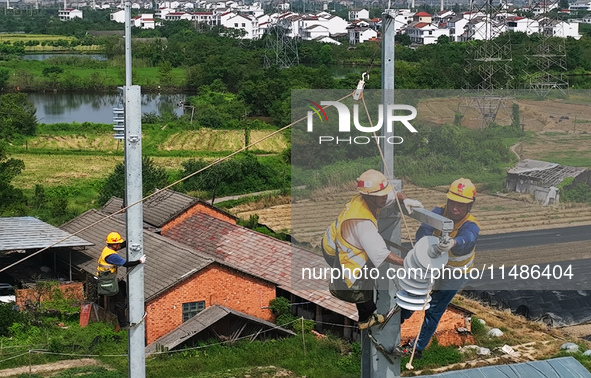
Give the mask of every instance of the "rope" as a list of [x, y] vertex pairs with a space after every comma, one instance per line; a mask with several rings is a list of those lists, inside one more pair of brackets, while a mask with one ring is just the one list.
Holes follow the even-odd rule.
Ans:
[[[157, 191], [117, 211], [89, 225], [78, 230], [46, 247], [27, 256], [1, 269], [0, 268], [0, 273], [54, 246], [104, 221], [112, 218], [130, 208], [158, 194], [161, 191]], [[299, 119], [275, 131], [248, 145], [239, 149], [232, 153], [222, 158], [217, 160], [201, 169], [186, 176], [161, 189], [162, 190], [168, 189], [184, 181], [189, 178], [194, 176], [224, 161], [273, 136], [285, 130], [298, 123], [307, 119], [307, 116]], [[350, 94], [335, 101], [339, 102], [353, 95]], [[322, 108], [325, 109], [333, 105], [328, 105]]]
[[[374, 137], [384, 168], [386, 172], [386, 176], [390, 182], [394, 179], [393, 178], [390, 172], [388, 167], [385, 162], [385, 158], [379, 142], [375, 130], [373, 133]], [[400, 203], [398, 196], [395, 196], [395, 201], [397, 205], [407, 233], [412, 247], [414, 248], [414, 244], [412, 236]], [[365, 101], [364, 97], [362, 95], [361, 99], [367, 116], [370, 123], [370, 127], [374, 126]]]

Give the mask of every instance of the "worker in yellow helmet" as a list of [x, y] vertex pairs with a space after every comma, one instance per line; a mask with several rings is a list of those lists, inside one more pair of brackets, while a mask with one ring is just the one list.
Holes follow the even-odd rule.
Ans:
[[[447, 192], [447, 202], [445, 206], [436, 207], [431, 211], [450, 219], [454, 222], [454, 227], [449, 240], [438, 243], [437, 248], [440, 253], [448, 252], [449, 258], [446, 268], [466, 270], [470, 269], [473, 265], [476, 242], [479, 235], [480, 227], [474, 216], [470, 213], [476, 199], [476, 188], [470, 179], [460, 178], [452, 183]], [[422, 358], [422, 352], [428, 345], [446, 308], [457, 293], [467, 283], [468, 279], [463, 273], [460, 279], [449, 278], [449, 274], [434, 283], [434, 290], [431, 294], [430, 306], [425, 312], [425, 318], [418, 339], [414, 358]], [[423, 223], [416, 233], [416, 240], [428, 235], [440, 236], [441, 232]], [[402, 309], [401, 319], [402, 323], [411, 316], [413, 311]], [[402, 346], [402, 352], [409, 353], [412, 348], [412, 341]]]
[[116, 253], [127, 245], [118, 232], [112, 232], [107, 235], [106, 240], [107, 245], [104, 248], [98, 260], [97, 272], [99, 293], [113, 298], [114, 305], [118, 321], [117, 330], [121, 329], [125, 329], [129, 327], [129, 322], [125, 312], [127, 305], [127, 292], [125, 282], [117, 279], [117, 275], [118, 267], [122, 266], [128, 268], [133, 267], [146, 261], [146, 255], [141, 256], [139, 260], [133, 261], [127, 261]]
[[375, 170], [371, 169], [360, 175], [357, 181], [357, 189], [359, 193], [350, 200], [334, 222], [327, 228], [322, 241], [322, 247], [324, 258], [333, 269], [340, 269], [343, 274], [339, 279], [332, 280], [330, 290], [335, 297], [348, 302], [356, 303], [360, 329], [367, 329], [375, 324], [384, 322], [384, 316], [380, 314], [374, 314], [376, 306], [373, 300], [373, 293], [374, 281], [365, 274], [357, 274], [372, 268], [376, 268], [386, 262], [398, 265], [403, 265], [403, 259], [390, 251], [378, 231], [377, 221], [381, 209], [396, 203], [396, 196], [408, 213], [412, 212], [412, 207], [422, 207], [421, 202], [408, 198], [403, 192], [396, 192], [383, 174]]

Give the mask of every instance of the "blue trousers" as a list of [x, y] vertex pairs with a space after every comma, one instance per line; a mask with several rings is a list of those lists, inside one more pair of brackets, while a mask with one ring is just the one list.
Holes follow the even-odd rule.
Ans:
[[[454, 279], [438, 282], [438, 289], [433, 291], [431, 294], [430, 308], [425, 311], [425, 317], [418, 338], [416, 350], [422, 351], [426, 348], [436, 330], [440, 320], [447, 307], [459, 290], [467, 283], [467, 279], [453, 280]], [[402, 309], [401, 314], [401, 324], [412, 315], [414, 311]]]

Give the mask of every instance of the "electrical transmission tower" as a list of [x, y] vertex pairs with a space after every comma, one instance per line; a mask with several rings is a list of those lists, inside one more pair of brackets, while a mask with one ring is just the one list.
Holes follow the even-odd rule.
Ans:
[[278, 24], [274, 24], [267, 30], [266, 49], [266, 53], [264, 59], [264, 67], [268, 68], [275, 65], [281, 68], [287, 68], [293, 66], [297, 66], [299, 63], [299, 58], [296, 39], [289, 36], [286, 28]]
[[529, 88], [534, 90], [541, 97], [545, 97], [552, 91], [557, 91], [566, 96], [568, 93], [568, 81], [565, 75], [566, 69], [566, 54], [564, 24], [562, 21], [557, 19], [557, 12], [552, 10], [558, 10], [559, 0], [541, 0], [533, 9], [534, 15], [528, 23], [528, 30], [539, 32], [540, 41], [530, 49], [530, 54], [526, 55], [531, 66], [529, 67], [535, 71], [529, 74]]
[[[476, 0], [471, 2], [469, 21], [462, 39], [466, 41], [475, 40], [480, 42], [472, 45], [465, 71], [468, 82], [465, 89], [469, 93], [460, 106], [460, 112], [464, 113], [467, 108], [476, 108], [482, 116], [481, 127], [485, 127], [494, 122], [499, 111], [508, 111], [508, 98], [506, 94], [513, 85], [513, 76], [511, 63], [512, 59], [510, 38], [508, 34], [506, 4], [503, 0], [496, 4], [491, 0]], [[506, 33], [505, 38], [497, 38]]]

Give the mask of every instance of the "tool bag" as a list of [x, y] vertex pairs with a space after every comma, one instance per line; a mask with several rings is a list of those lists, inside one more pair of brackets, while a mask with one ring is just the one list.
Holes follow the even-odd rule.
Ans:
[[[335, 297], [346, 302], [353, 303], [361, 303], [373, 300], [374, 284], [374, 280], [368, 277], [361, 277], [355, 280], [352, 286], [348, 287], [344, 277], [341, 276], [337, 279], [332, 279], [329, 283], [329, 292]], [[342, 271], [339, 258], [339, 252], [337, 247], [336, 255], [333, 259], [333, 268], [338, 269]], [[325, 260], [328, 261], [325, 253]], [[369, 260], [367, 264], [371, 264]]]
[[109, 271], [104, 272], [100, 272], [98, 275], [98, 283], [97, 288], [99, 296], [100, 295], [113, 296], [119, 293], [119, 287], [117, 277], [117, 272], [113, 273]]

